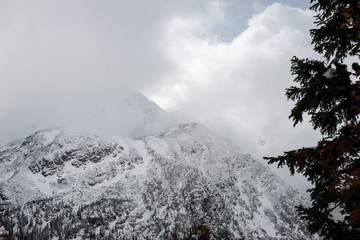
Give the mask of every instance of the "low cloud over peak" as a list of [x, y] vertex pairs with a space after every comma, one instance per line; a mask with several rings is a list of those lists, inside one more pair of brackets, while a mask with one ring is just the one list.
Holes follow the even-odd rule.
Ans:
[[[313, 25], [312, 12], [299, 8], [299, 3], [282, 1], [293, 6], [277, 3], [270, 5], [263, 1], [185, 1], [100, 1], [39, 1], [28, 3], [24, 1], [1, 3], [0, 50], [0, 142], [27, 135], [27, 129], [41, 129], [71, 123], [76, 116], [76, 123], [82, 122], [88, 112], [103, 113], [124, 88], [134, 88], [170, 111], [176, 110], [185, 120], [202, 122], [214, 129], [239, 141], [243, 148], [253, 153], [263, 154], [276, 153], [288, 147], [289, 143], [304, 144], [313, 134], [310, 126], [294, 129], [287, 117], [292, 104], [286, 101], [283, 90], [292, 84], [289, 68], [291, 56], [311, 57], [312, 53], [308, 31]], [[108, 119], [102, 123], [99, 119], [99, 125], [111, 126]], [[124, 116], [114, 121], [121, 121]]]

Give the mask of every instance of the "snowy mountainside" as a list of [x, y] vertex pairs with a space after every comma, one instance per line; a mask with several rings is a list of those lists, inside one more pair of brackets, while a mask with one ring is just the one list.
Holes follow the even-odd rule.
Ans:
[[7, 117], [4, 114], [0, 115], [0, 146], [15, 139], [30, 135], [36, 131], [56, 127], [63, 128], [82, 129], [88, 132], [94, 132], [98, 134], [111, 135], [134, 139], [156, 134], [178, 124], [177, 118], [164, 110], [137, 91], [125, 88], [119, 89], [104, 85], [104, 87], [100, 88], [93, 92], [89, 92], [85, 95], [73, 96], [67, 96], [60, 103], [51, 98], [46, 100], [46, 108], [41, 104], [29, 105], [27, 109], [31, 109], [31, 113], [24, 111], [18, 111]]
[[[140, 93], [135, 91], [131, 91], [126, 94], [124, 101], [129, 114], [133, 116], [127, 119], [132, 119], [131, 122], [130, 128], [127, 126], [128, 133], [124, 134], [124, 136], [128, 135], [129, 137], [134, 139], [156, 134], [169, 128], [176, 126], [176, 119], [170, 114], [157, 105], [155, 102], [151, 101]], [[124, 111], [124, 109], [121, 110]]]
[[146, 137], [137, 140], [101, 137], [94, 135], [80, 134], [61, 129], [52, 129], [40, 131], [26, 138], [20, 143], [0, 149], [0, 221], [15, 239], [25, 235], [29, 239], [35, 239], [50, 234], [58, 239], [69, 239], [79, 237], [87, 239], [129, 239], [135, 236], [139, 239], [170, 239], [170, 232], [176, 230], [180, 235], [188, 231], [190, 227], [196, 224], [204, 224], [221, 237], [242, 237], [246, 239], [311, 239], [305, 229], [305, 224], [297, 215], [294, 206], [305, 202], [296, 190], [288, 186], [265, 166], [201, 124], [183, 124], [155, 136]]

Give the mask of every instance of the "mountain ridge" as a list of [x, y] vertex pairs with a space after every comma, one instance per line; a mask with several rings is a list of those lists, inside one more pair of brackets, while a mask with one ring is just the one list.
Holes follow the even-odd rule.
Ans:
[[[194, 224], [205, 224], [221, 237], [242, 237], [246, 239], [290, 239], [309, 239], [305, 224], [297, 215], [294, 205], [306, 203], [298, 191], [288, 186], [266, 166], [206, 127], [197, 123], [182, 124], [154, 136], [149, 136], [136, 140], [120, 138], [105, 138], [95, 135], [80, 134], [60, 129], [43, 130], [31, 135], [17, 145], [0, 150], [0, 164], [3, 166], [0, 171], [0, 205], [4, 215], [2, 221], [4, 226], [11, 219], [14, 223], [12, 234], [20, 234], [14, 230], [21, 224], [28, 234], [32, 234], [36, 221], [41, 222], [40, 234], [52, 232], [56, 237], [68, 239], [78, 237], [90, 238], [101, 235], [105, 239], [130, 238], [135, 235], [138, 239], [169, 239], [171, 231], [176, 230], [181, 236]], [[26, 215], [28, 224], [21, 223], [16, 214], [4, 213], [7, 211]], [[61, 222], [62, 228], [45, 229], [47, 225], [55, 224], [54, 220]], [[59, 213], [52, 209], [60, 209]], [[66, 221], [73, 222], [69, 226]]]

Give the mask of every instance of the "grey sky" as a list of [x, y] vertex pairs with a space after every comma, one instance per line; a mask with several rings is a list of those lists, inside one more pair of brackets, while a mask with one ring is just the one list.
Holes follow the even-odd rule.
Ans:
[[[106, 104], [111, 99], [115, 102], [122, 89], [129, 87], [134, 88], [169, 111], [174, 112], [186, 121], [198, 121], [236, 142], [244, 150], [258, 157], [280, 154], [285, 150], [314, 144], [319, 136], [307, 123], [294, 129], [287, 117], [292, 106], [285, 98], [285, 88], [291, 86], [293, 77], [289, 73], [291, 56], [316, 57], [313, 53], [308, 32], [313, 25], [312, 12], [306, 10], [309, 6], [308, 1], [289, 0], [275, 1], [257, 0], [201, 1], [167, 0], [141, 1], [89, 0], [35, 1], [0, 1], [0, 144], [16, 138], [23, 137], [38, 129], [71, 124], [75, 116], [80, 121], [82, 112], [96, 105]], [[108, 129], [129, 120], [124, 115], [114, 115], [119, 121], [104, 120]]]

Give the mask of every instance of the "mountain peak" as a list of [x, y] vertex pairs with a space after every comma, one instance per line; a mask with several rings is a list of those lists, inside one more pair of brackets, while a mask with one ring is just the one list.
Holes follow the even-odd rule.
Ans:
[[[100, 134], [117, 136], [136, 139], [146, 136], [153, 135], [176, 125], [176, 120], [168, 113], [153, 102], [148, 99], [140, 93], [130, 89], [110, 89], [105, 88], [93, 93], [89, 93], [80, 98], [76, 98], [68, 104], [57, 104], [55, 108], [49, 108], [43, 109], [41, 105], [31, 107], [31, 116], [24, 112], [16, 112], [16, 114], [7, 118], [0, 118], [0, 129], [2, 129], [0, 143], [2, 144], [36, 131], [57, 126], [61, 128], [82, 129]], [[51, 98], [46, 106], [52, 106]], [[14, 119], [17, 121], [11, 121], [8, 119]], [[67, 99], [60, 102], [70, 101]]]

